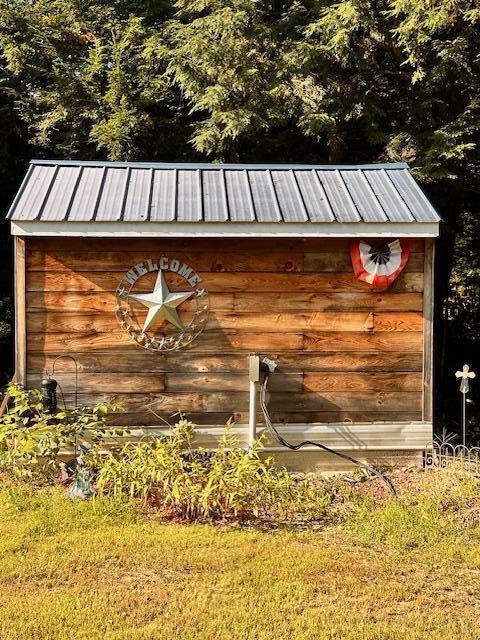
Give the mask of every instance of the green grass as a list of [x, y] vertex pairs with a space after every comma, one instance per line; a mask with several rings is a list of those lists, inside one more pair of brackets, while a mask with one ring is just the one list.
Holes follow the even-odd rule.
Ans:
[[145, 516], [134, 505], [102, 497], [86, 503], [68, 501], [62, 489], [34, 489], [6, 484], [0, 492], [0, 639], [124, 640], [201, 639], [304, 640], [475, 639], [479, 638], [480, 538], [476, 515], [478, 485], [467, 478], [444, 475], [418, 481], [419, 488], [405, 490], [401, 502], [388, 501], [375, 505], [370, 497], [348, 497], [332, 517], [333, 524], [319, 530], [265, 530], [161, 523], [155, 516]]

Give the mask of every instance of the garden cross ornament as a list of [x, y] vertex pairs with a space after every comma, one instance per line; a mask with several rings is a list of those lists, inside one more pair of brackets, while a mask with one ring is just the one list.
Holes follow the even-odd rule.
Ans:
[[462, 371], [458, 371], [454, 374], [457, 378], [461, 378], [460, 391], [464, 394], [468, 393], [469, 389], [469, 384], [468, 379], [474, 379], [476, 376], [475, 372], [469, 370], [469, 367], [466, 363], [463, 367]]
[[469, 370], [469, 366], [465, 363], [461, 371], [457, 371], [454, 375], [458, 378], [461, 378], [460, 389], [461, 394], [462, 392], [462, 445], [465, 446], [466, 442], [466, 395], [469, 390], [469, 379], [472, 379], [476, 377], [475, 372]]

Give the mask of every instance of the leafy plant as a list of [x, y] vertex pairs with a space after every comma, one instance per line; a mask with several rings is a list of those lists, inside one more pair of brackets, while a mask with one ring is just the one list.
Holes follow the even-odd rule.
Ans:
[[441, 447], [445, 447], [446, 445], [455, 446], [455, 444], [458, 439], [458, 434], [447, 431], [446, 427], [442, 427], [441, 431], [434, 435], [434, 441], [437, 446]]
[[127, 443], [116, 453], [111, 451], [105, 456], [94, 455], [90, 457], [90, 464], [98, 468], [97, 489], [101, 492], [140, 498], [173, 515], [188, 519], [220, 519], [233, 517], [244, 520], [273, 513], [284, 514], [290, 509], [316, 516], [323, 515], [328, 499], [322, 492], [305, 483], [297, 482], [284, 470], [277, 470], [271, 458], [262, 459], [260, 439], [249, 451], [240, 447], [237, 436], [231, 429], [232, 425], [228, 423], [215, 451], [192, 447], [194, 425], [182, 418], [166, 437], [138, 444]]
[[104, 403], [51, 413], [44, 408], [43, 395], [39, 390], [28, 390], [17, 384], [11, 384], [8, 389], [13, 402], [7, 413], [0, 418], [0, 469], [22, 477], [40, 476], [50, 478], [56, 474], [63, 464], [59, 457], [62, 452], [71, 451], [82, 442], [98, 446], [106, 437], [118, 431], [107, 428], [106, 420], [109, 413], [121, 410], [121, 406], [114, 403]]

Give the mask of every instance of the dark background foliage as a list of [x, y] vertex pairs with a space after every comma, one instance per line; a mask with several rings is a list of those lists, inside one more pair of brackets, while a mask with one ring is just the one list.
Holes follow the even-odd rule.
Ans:
[[[445, 221], [437, 254], [436, 357], [436, 423], [450, 431], [458, 428], [460, 399], [454, 373], [465, 361], [480, 370], [480, 223], [479, 219], [480, 161], [478, 153], [480, 114], [480, 10], [475, 0], [176, 0], [127, 1], [123, 0], [0, 0], [0, 207], [3, 217], [31, 157], [128, 160], [297, 162], [301, 163], [407, 161]], [[8, 331], [11, 313], [11, 265], [8, 225], [1, 224], [0, 330], [3, 334], [2, 366], [4, 380], [12, 372]], [[476, 426], [480, 412], [480, 394], [473, 391], [479, 406], [471, 412], [471, 437], [477, 439]]]

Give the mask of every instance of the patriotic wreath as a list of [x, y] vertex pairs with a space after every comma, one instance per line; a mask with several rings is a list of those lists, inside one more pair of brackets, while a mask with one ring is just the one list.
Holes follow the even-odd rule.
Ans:
[[404, 268], [408, 260], [409, 254], [409, 240], [401, 238], [393, 241], [380, 247], [373, 246], [362, 240], [356, 239], [352, 239], [350, 243], [350, 251], [352, 263], [355, 275], [358, 279], [376, 287], [386, 288], [394, 282]]

